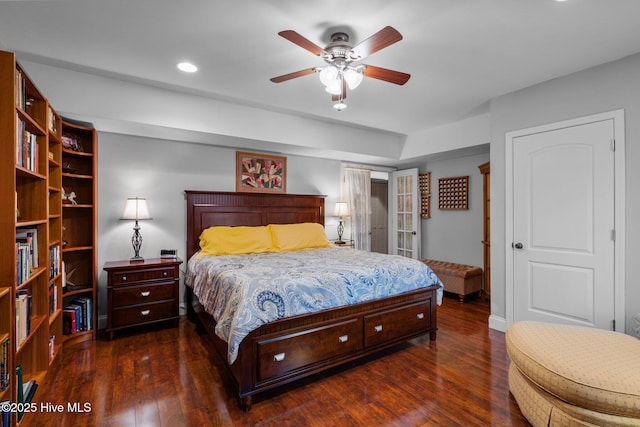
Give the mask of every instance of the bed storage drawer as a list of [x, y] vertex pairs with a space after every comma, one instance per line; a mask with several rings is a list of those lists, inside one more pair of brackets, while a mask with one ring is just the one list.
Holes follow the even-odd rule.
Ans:
[[362, 323], [360, 318], [354, 318], [338, 323], [302, 331], [270, 339], [262, 340], [257, 343], [258, 361], [257, 378], [258, 382], [282, 376], [298, 369], [330, 359], [334, 357], [356, 351], [362, 348]]
[[430, 301], [426, 300], [413, 304], [376, 313], [376, 314], [364, 316], [364, 335], [365, 347], [375, 346], [384, 343], [422, 332], [432, 327], [431, 320]]

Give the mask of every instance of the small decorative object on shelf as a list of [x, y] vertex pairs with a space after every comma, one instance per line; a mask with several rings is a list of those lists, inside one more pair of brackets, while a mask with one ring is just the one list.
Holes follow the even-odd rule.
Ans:
[[77, 204], [76, 200], [76, 193], [74, 192], [67, 193], [63, 187], [62, 190], [62, 202], [65, 203], [69, 203], [75, 205]]
[[68, 149], [73, 151], [82, 152], [84, 151], [81, 143], [78, 137], [74, 135], [68, 134], [66, 134], [62, 136], [62, 144], [63, 148]]
[[135, 220], [135, 224], [133, 228], [134, 232], [132, 238], [132, 243], [134, 251], [134, 257], [131, 258], [131, 261], [144, 261], [144, 258], [139, 255], [142, 243], [142, 237], [139, 231], [140, 227], [138, 223], [139, 220], [148, 220], [152, 219], [149, 214], [146, 199], [137, 197], [128, 199], [121, 219], [126, 220]]
[[67, 162], [63, 168], [62, 167], [62, 172], [67, 173], [73, 174], [77, 172], [77, 169], [76, 169], [72, 167], [70, 162]]

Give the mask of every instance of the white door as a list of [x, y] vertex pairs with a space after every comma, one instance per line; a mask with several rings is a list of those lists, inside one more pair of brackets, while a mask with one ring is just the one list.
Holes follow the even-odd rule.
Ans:
[[615, 248], [615, 193], [614, 120], [610, 118], [523, 134], [512, 137], [513, 219], [513, 238], [512, 249], [513, 275], [513, 321], [533, 320], [598, 327], [602, 329], [613, 329], [615, 316], [614, 274]]
[[398, 171], [391, 173], [391, 195], [389, 205], [391, 209], [391, 222], [390, 233], [391, 249], [390, 253], [405, 256], [410, 258], [419, 259], [421, 246], [419, 224], [418, 173], [418, 169], [410, 169], [408, 170]]

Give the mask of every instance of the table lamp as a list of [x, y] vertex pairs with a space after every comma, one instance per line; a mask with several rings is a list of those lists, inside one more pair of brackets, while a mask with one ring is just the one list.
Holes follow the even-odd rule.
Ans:
[[151, 219], [148, 209], [146, 199], [144, 198], [135, 197], [133, 198], [128, 198], [123, 215], [122, 215], [121, 219], [126, 220], [135, 220], [135, 224], [133, 228], [134, 232], [132, 238], [132, 243], [134, 251], [134, 256], [129, 260], [134, 261], [144, 261], [144, 258], [139, 255], [140, 250], [142, 243], [142, 237], [140, 233], [140, 227], [138, 223], [139, 220], [146, 220]]
[[342, 244], [346, 243], [342, 240], [342, 236], [344, 232], [344, 226], [342, 216], [348, 216], [349, 214], [348, 204], [345, 202], [337, 202], [334, 209], [333, 216], [339, 217], [339, 223], [337, 228], [338, 236], [338, 240], [334, 243], [338, 244]]

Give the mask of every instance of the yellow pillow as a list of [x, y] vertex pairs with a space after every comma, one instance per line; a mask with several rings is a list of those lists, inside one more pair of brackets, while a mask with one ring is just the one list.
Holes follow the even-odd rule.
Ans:
[[218, 226], [205, 229], [200, 236], [200, 246], [202, 255], [215, 255], [236, 254], [259, 253], [272, 251], [272, 246], [271, 235], [267, 226], [254, 226], [256, 227], [242, 226], [231, 227], [227, 226]]
[[324, 228], [321, 224], [315, 223], [301, 223], [297, 224], [269, 224], [274, 250], [281, 251], [292, 251], [310, 248], [315, 248], [326, 247], [331, 245], [326, 236]]

